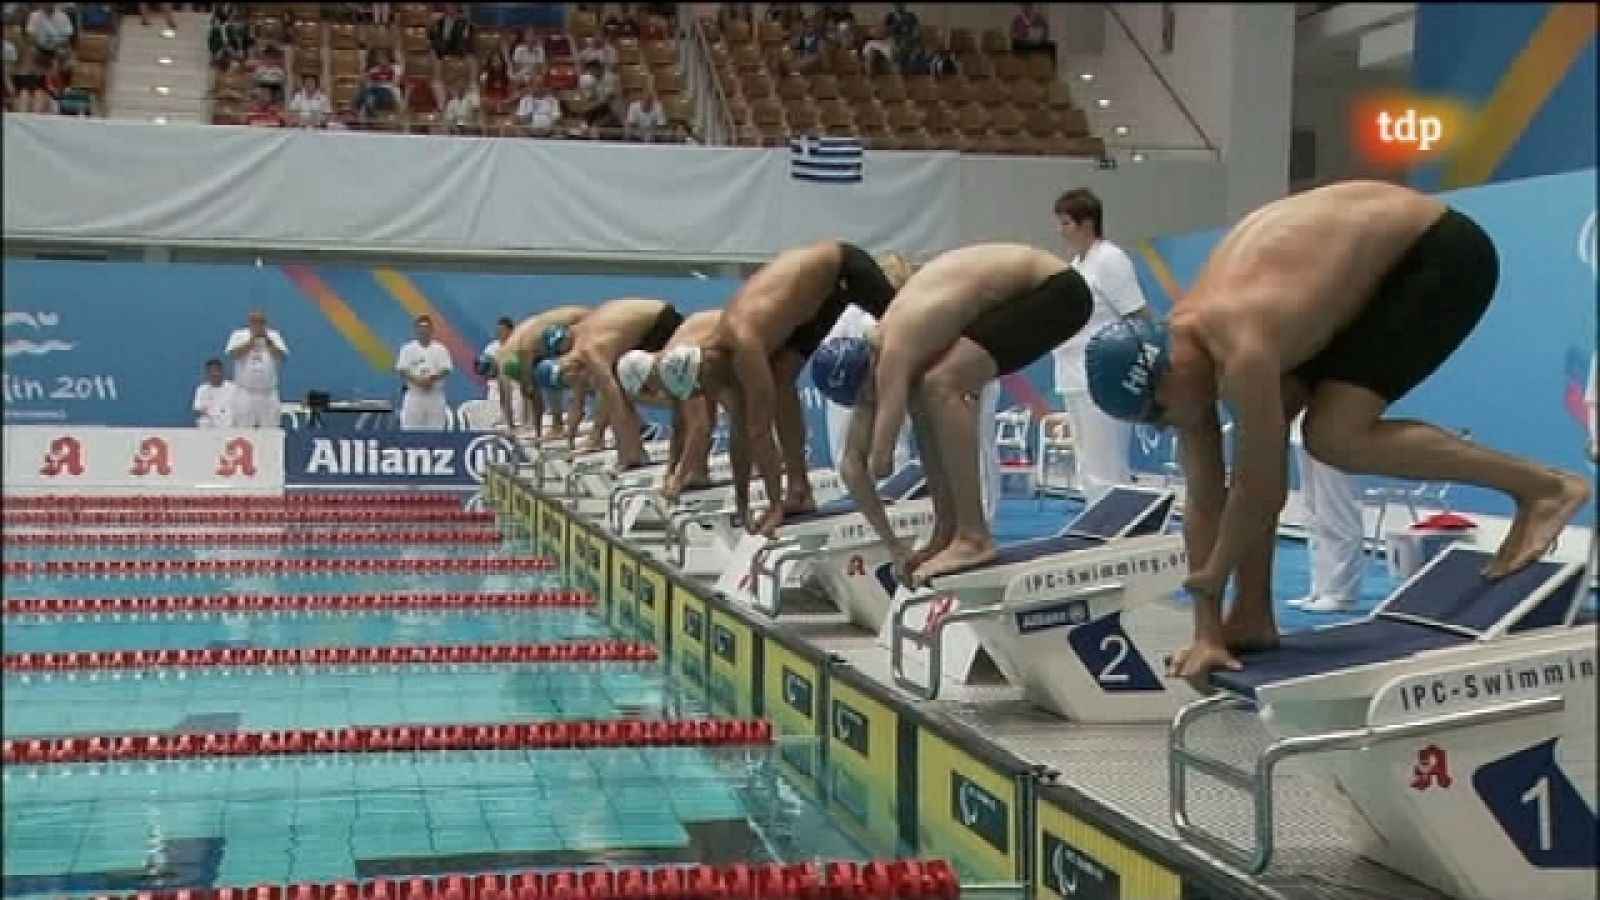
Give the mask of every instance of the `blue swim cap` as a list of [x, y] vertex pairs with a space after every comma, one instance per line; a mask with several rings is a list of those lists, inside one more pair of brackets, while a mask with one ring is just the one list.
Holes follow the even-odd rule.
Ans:
[[1166, 326], [1141, 320], [1120, 320], [1106, 325], [1092, 336], [1085, 349], [1085, 370], [1091, 396], [1094, 402], [1104, 413], [1120, 420], [1134, 422], [1151, 420], [1155, 405], [1155, 394], [1161, 377], [1170, 367], [1170, 331]]
[[570, 330], [568, 326], [558, 324], [547, 327], [542, 336], [542, 344], [545, 354], [554, 356], [564, 354], [569, 349], [567, 345], [570, 339]]
[[810, 366], [811, 375], [816, 388], [833, 403], [847, 407], [853, 406], [871, 370], [872, 364], [872, 351], [870, 343], [863, 338], [842, 337], [829, 340], [820, 346], [813, 356]]
[[487, 380], [496, 377], [496, 367], [494, 357], [488, 354], [479, 356], [476, 362], [476, 370], [479, 375]]
[[563, 390], [567, 385], [559, 362], [554, 359], [543, 359], [535, 366], [535, 381], [541, 386], [550, 390]]

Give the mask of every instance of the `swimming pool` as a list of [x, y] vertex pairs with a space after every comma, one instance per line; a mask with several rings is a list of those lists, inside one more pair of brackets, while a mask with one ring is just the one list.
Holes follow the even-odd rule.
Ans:
[[[4, 771], [4, 896], [77, 895], [597, 866], [878, 860], [908, 852], [853, 820], [878, 787], [839, 778], [837, 795], [798, 789], [785, 773], [828, 771], [812, 740], [783, 735], [770, 745], [422, 750], [7, 764]], [[494, 662], [419, 664], [138, 666], [17, 671], [18, 653], [57, 659], [66, 653], [179, 650], [200, 654], [261, 648], [534, 646], [616, 638], [595, 610], [564, 605], [479, 611], [418, 603], [398, 608], [319, 608], [300, 599], [338, 595], [554, 591], [563, 587], [559, 573], [277, 573], [264, 570], [235, 575], [6, 575], [4, 739], [64, 746], [75, 739], [248, 733], [429, 725], [720, 718], [714, 699], [670, 661]], [[509, 522], [499, 546], [407, 543], [405, 528], [385, 529], [385, 542], [318, 546], [64, 546], [42, 537], [19, 546], [7, 527], [7, 561], [375, 558], [446, 559], [528, 556], [530, 541]], [[97, 526], [59, 525], [33, 534], [90, 534]], [[244, 610], [219, 607], [231, 597], [253, 598]], [[262, 598], [282, 597], [292, 609], [272, 608]]]

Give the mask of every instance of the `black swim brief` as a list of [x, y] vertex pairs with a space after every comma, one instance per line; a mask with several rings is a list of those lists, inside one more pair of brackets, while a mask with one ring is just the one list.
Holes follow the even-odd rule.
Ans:
[[843, 258], [835, 287], [812, 318], [795, 330], [783, 346], [809, 359], [831, 331], [848, 306], [854, 304], [876, 318], [881, 318], [895, 295], [896, 291], [873, 258], [857, 246], [847, 243], [840, 243]]
[[997, 366], [997, 375], [1006, 375], [1024, 368], [1072, 338], [1086, 325], [1093, 310], [1093, 300], [1090, 288], [1075, 268], [1066, 268], [1052, 275], [1036, 286], [990, 308], [971, 322], [963, 332], [963, 336], [975, 342], [989, 354]]
[[1318, 353], [1290, 373], [1310, 391], [1321, 381], [1337, 381], [1366, 388], [1393, 404], [1437, 370], [1471, 334], [1489, 306], [1498, 282], [1498, 255], [1491, 237], [1471, 219], [1451, 208], [1433, 223], [1384, 277], [1364, 309]]
[[642, 350], [651, 353], [657, 353], [661, 351], [684, 320], [683, 316], [678, 312], [672, 304], [666, 304], [645, 335], [634, 349]]

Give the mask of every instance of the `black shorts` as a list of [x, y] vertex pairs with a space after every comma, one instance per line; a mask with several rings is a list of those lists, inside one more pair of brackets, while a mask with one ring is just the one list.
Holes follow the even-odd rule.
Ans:
[[1024, 368], [1072, 338], [1086, 325], [1093, 310], [1093, 300], [1090, 288], [1075, 268], [1068, 268], [1052, 275], [1036, 286], [990, 308], [971, 322], [963, 332], [963, 336], [975, 342], [989, 354], [996, 364], [998, 375], [1006, 375]]
[[793, 332], [783, 347], [809, 359], [831, 331], [848, 306], [854, 304], [877, 318], [881, 318], [895, 294], [895, 289], [870, 255], [853, 244], [840, 243], [843, 257], [835, 288], [824, 301], [817, 313]]
[[1393, 405], [1438, 369], [1471, 334], [1489, 306], [1498, 282], [1498, 255], [1492, 239], [1470, 218], [1452, 209], [1448, 210], [1425, 231], [1383, 279], [1364, 309], [1313, 357], [1295, 368], [1290, 374], [1311, 391], [1322, 381], [1337, 381], [1369, 389]]
[[671, 304], [666, 304], [643, 338], [635, 348], [651, 353], [659, 353], [685, 319]]

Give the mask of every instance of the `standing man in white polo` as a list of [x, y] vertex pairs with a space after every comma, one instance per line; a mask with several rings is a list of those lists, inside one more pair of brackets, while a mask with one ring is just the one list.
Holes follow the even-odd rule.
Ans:
[[1093, 308], [1088, 323], [1072, 338], [1054, 350], [1056, 390], [1062, 398], [1070, 423], [1076, 466], [1078, 488], [1090, 502], [1113, 487], [1131, 482], [1129, 458], [1133, 427], [1102, 412], [1091, 399], [1085, 373], [1084, 351], [1089, 339], [1105, 325], [1119, 318], [1151, 318], [1130, 257], [1117, 245], [1103, 238], [1103, 209], [1095, 193], [1079, 187], [1062, 194], [1053, 209], [1072, 262], [1093, 292]]
[[225, 348], [225, 355], [233, 360], [236, 393], [233, 420], [234, 428], [276, 428], [280, 426], [281, 406], [279, 391], [279, 369], [289, 353], [279, 331], [268, 327], [266, 313], [254, 308], [249, 314], [246, 328], [232, 331]]
[[448, 407], [443, 381], [454, 370], [449, 351], [441, 344], [433, 340], [433, 325], [429, 316], [421, 315], [415, 319], [415, 338], [404, 345], [399, 352], [395, 367], [406, 385], [400, 413], [401, 430], [409, 431], [445, 431], [448, 426]]

